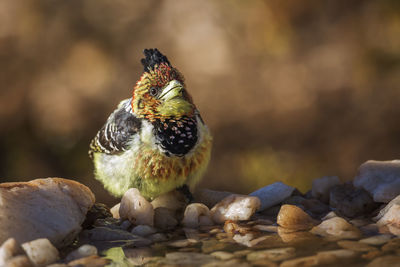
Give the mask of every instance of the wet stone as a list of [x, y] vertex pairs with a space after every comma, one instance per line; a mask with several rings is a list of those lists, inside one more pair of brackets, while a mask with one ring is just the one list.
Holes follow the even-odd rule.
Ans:
[[382, 251], [386, 252], [390, 252], [398, 250], [400, 250], [400, 238], [394, 238], [389, 241], [384, 245], [382, 247]]
[[133, 264], [134, 265], [141, 265], [145, 264], [151, 260], [154, 255], [152, 249], [148, 248], [134, 248], [130, 249], [125, 249], [124, 252], [125, 256], [128, 258], [129, 262]]
[[276, 233], [278, 230], [278, 226], [268, 225], [254, 225], [252, 228], [256, 230], [265, 232]]
[[223, 251], [216, 251], [210, 254], [211, 255], [220, 260], [229, 260], [235, 257], [236, 256], [232, 253], [227, 252]]
[[31, 261], [33, 262], [35, 266], [45, 266], [50, 264], [53, 263], [59, 259], [59, 253], [57, 249], [52, 245], [48, 239], [42, 238], [43, 239], [38, 239], [28, 242], [22, 244], [22, 247]]
[[261, 250], [253, 252], [251, 252], [247, 254], [246, 259], [249, 261], [263, 260], [278, 261], [286, 260], [295, 257], [296, 253], [296, 252], [295, 248], [291, 247], [286, 247], [288, 248], [281, 248], [273, 249]]
[[316, 223], [310, 216], [301, 209], [299, 207], [292, 205], [287, 205], [287, 204], [282, 206], [278, 215], [277, 219], [277, 223], [281, 226], [288, 229], [299, 230], [297, 231], [304, 230], [308, 230], [312, 228]]
[[91, 245], [86, 245], [88, 244], [80, 246], [78, 249], [77, 249], [68, 254], [66, 258], [65, 259], [66, 262], [68, 262], [85, 257], [95, 255], [98, 253], [97, 248]]
[[388, 256], [379, 257], [375, 259], [367, 265], [365, 266], [370, 267], [381, 267], [386, 266], [395, 267], [399, 267], [400, 265], [400, 256], [394, 255], [386, 255]]
[[178, 224], [178, 222], [176, 218], [175, 213], [174, 211], [167, 208], [161, 207], [154, 209], [154, 224], [157, 228], [165, 230], [175, 228]]
[[337, 244], [341, 247], [345, 249], [349, 249], [354, 251], [363, 252], [367, 252], [371, 251], [376, 250], [376, 248], [361, 242], [355, 241], [350, 241], [344, 240], [346, 241], [338, 241]]
[[245, 262], [243, 262], [237, 259], [230, 259], [232, 260], [222, 261], [214, 261], [210, 263], [204, 265], [201, 267], [233, 267], [231, 266], [240, 267], [248, 267], [252, 266]]
[[172, 247], [178, 248], [187, 247], [195, 243], [197, 243], [187, 239], [181, 239], [183, 240], [177, 240], [168, 242], [167, 245], [167, 246]]
[[320, 224], [312, 228], [310, 232], [319, 235], [327, 237], [332, 237], [332, 239], [357, 239], [361, 237], [361, 232], [355, 227], [342, 218], [338, 217], [334, 217], [324, 221]]
[[281, 263], [280, 267], [296, 267], [300, 266], [305, 267], [310, 266], [314, 266], [318, 264], [318, 261], [317, 256], [310, 256], [306, 257], [303, 257], [290, 260], [287, 260]]
[[229, 196], [225, 198], [214, 206], [211, 210], [211, 214], [213, 221], [219, 224], [223, 223], [228, 220], [236, 221], [241, 220], [248, 220], [255, 212], [260, 206], [260, 200], [256, 197], [241, 195], [234, 194]]
[[4, 266], [6, 262], [7, 261], [15, 256], [19, 255], [24, 254], [24, 252], [21, 247], [14, 238], [9, 238], [1, 245], [0, 250], [0, 266]]
[[215, 261], [214, 257], [210, 255], [200, 253], [186, 252], [170, 252], [172, 253], [168, 253], [164, 256], [166, 257], [165, 261], [162, 261], [163, 264], [169, 264], [184, 265], [195, 266], [199, 266]]
[[153, 207], [140, 193], [138, 189], [134, 188], [130, 188], [123, 196], [121, 200], [119, 211], [120, 217], [123, 219], [128, 219], [132, 224], [136, 225], [140, 225], [140, 224], [153, 226], [154, 211]]
[[368, 192], [361, 188], [356, 188], [350, 183], [346, 183], [348, 184], [338, 185], [333, 187], [330, 192], [330, 207], [335, 208], [338, 213], [347, 217], [352, 218], [365, 214], [367, 214], [371, 212], [379, 206], [374, 202], [372, 198], [368, 193]]
[[378, 235], [366, 238], [359, 240], [360, 243], [362, 243], [370, 245], [378, 246], [382, 245], [386, 243], [392, 239], [392, 236], [390, 235], [384, 234], [382, 235]]
[[250, 241], [254, 239], [254, 237], [255, 237], [253, 233], [247, 233], [243, 235], [241, 234], [236, 234], [233, 236], [233, 240], [240, 244], [244, 245], [245, 246], [251, 247], [252, 245]]
[[153, 227], [148, 225], [136, 225], [131, 231], [132, 234], [144, 237], [145, 236], [147, 236], [156, 233], [157, 231], [158, 230]]
[[317, 260], [318, 264], [334, 264], [339, 262], [346, 261], [356, 258], [358, 255], [358, 253], [352, 250], [344, 249], [337, 249], [339, 250], [334, 250], [318, 252], [316, 256], [317, 256]]
[[84, 266], [99, 267], [104, 266], [110, 262], [107, 259], [100, 257], [96, 255], [91, 255], [93, 256], [90, 256], [82, 258], [69, 262], [68, 266]]

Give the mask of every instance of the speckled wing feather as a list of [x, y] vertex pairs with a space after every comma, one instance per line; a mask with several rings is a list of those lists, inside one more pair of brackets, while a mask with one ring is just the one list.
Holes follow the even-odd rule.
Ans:
[[126, 99], [121, 102], [116, 110], [111, 114], [102, 128], [98, 132], [90, 144], [89, 156], [93, 158], [93, 152], [99, 152], [107, 154], [116, 154], [120, 152], [125, 151], [129, 149], [128, 144], [130, 140], [132, 140], [133, 136], [139, 132], [141, 125], [141, 120], [136, 117], [131, 111], [131, 99]]

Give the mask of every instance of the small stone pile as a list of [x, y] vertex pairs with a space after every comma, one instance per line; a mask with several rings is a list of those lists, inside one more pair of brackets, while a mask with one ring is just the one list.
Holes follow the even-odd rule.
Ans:
[[[95, 204], [90, 191], [80, 184], [61, 179], [41, 179], [28, 183], [0, 185], [0, 241], [4, 242], [0, 249], [0, 266], [104, 266], [108, 264], [112, 266], [219, 266], [312, 266], [345, 264], [351, 266], [400, 266], [400, 161], [385, 162], [369, 161], [361, 165], [358, 176], [352, 182], [342, 183], [338, 177], [328, 176], [314, 180], [311, 190], [304, 194], [292, 187], [279, 182], [264, 187], [248, 195], [242, 195], [205, 189], [197, 191], [194, 203], [188, 203], [183, 195], [178, 192], [171, 192], [148, 202], [136, 188], [129, 189], [118, 204], [110, 209], [101, 204]], [[22, 215], [10, 213], [17, 208], [31, 212], [33, 219], [26, 220]], [[63, 236], [54, 236], [55, 229]], [[24, 240], [25, 228], [29, 233]], [[37, 186], [40, 190], [32, 190]]]

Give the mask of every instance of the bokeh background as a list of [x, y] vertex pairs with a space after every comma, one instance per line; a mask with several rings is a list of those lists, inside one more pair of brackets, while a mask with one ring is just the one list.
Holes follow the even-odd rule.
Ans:
[[119, 101], [130, 96], [132, 88], [142, 71], [140, 60], [144, 48], [159, 48], [185, 75], [188, 87], [203, 117], [213, 132], [215, 142], [209, 170], [200, 187], [246, 193], [275, 181], [283, 181], [304, 191], [310, 187], [312, 179], [326, 175], [337, 175], [343, 180], [352, 179], [361, 163], [369, 159], [385, 160], [399, 158], [400, 146], [400, 0], [335, 1], [240, 1], [236, 0], [202, 1], [182, 0], [176, 1], [84, 0], [57, 1], [51, 0], [0, 1], [0, 182], [29, 180], [34, 178], [55, 176], [75, 179], [89, 185], [96, 194], [99, 201], [109, 203], [114, 201], [93, 178], [92, 165], [87, 155], [88, 144]]

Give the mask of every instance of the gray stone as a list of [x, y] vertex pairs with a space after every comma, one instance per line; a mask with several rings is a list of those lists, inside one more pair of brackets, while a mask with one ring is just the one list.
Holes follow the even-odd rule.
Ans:
[[84, 230], [82, 234], [83, 236], [84, 237], [91, 241], [111, 241], [128, 240], [132, 241], [139, 246], [148, 245], [153, 242], [151, 242], [151, 240], [146, 239], [142, 237], [135, 235], [129, 232], [118, 229], [112, 229], [105, 227], [98, 227], [88, 230]]
[[335, 208], [336, 212], [347, 217], [351, 218], [372, 212], [373, 210], [377, 208], [377, 204], [373, 200], [369, 194], [364, 189], [360, 188], [356, 188], [350, 183], [346, 183], [348, 184], [338, 185], [333, 187], [330, 192], [330, 206]]
[[192, 203], [186, 207], [184, 214], [184, 219], [183, 217], [182, 223], [185, 227], [192, 228], [197, 228], [202, 225], [212, 225], [213, 223], [212, 221], [210, 212], [207, 206], [201, 203]]
[[375, 202], [383, 202], [388, 203], [397, 196], [400, 195], [400, 160], [384, 161], [375, 161], [371, 160], [364, 163], [360, 166], [358, 175], [354, 178], [354, 186], [358, 188], [362, 188], [369, 192], [373, 198]]
[[136, 225], [131, 231], [132, 234], [144, 237], [145, 236], [147, 236], [156, 233], [157, 231], [158, 230], [153, 227], [148, 225]]
[[280, 203], [287, 198], [292, 195], [292, 194], [295, 189], [295, 188], [287, 185], [281, 182], [278, 182], [271, 184], [249, 194], [250, 196], [254, 196], [259, 198], [261, 202], [261, 205], [258, 211], [262, 211]]
[[330, 191], [332, 187], [340, 184], [341, 183], [338, 177], [336, 176], [326, 176], [321, 178], [313, 180], [312, 184], [312, 188], [311, 195], [315, 198], [319, 199], [324, 202], [327, 203], [329, 202], [329, 197]]

